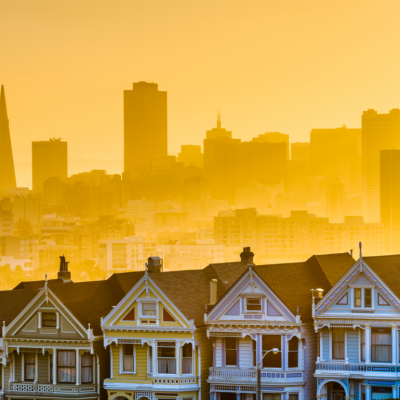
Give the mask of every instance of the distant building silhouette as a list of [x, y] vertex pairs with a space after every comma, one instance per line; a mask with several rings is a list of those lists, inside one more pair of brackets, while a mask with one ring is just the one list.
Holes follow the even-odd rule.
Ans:
[[167, 92], [163, 91], [158, 91], [158, 85], [154, 83], [140, 82], [133, 84], [133, 90], [124, 90], [124, 172], [133, 172], [147, 166], [150, 160], [157, 157], [167, 156]]
[[308, 172], [310, 169], [311, 160], [310, 151], [310, 143], [306, 142], [304, 143], [298, 142], [294, 142], [296, 143], [291, 143], [291, 160], [293, 161], [297, 161], [306, 163], [306, 168]]
[[330, 223], [340, 223], [344, 222], [344, 205], [347, 198], [345, 188], [343, 184], [340, 179], [334, 178], [330, 184], [327, 193], [326, 197], [327, 203], [327, 215]]
[[66, 181], [68, 177], [68, 167], [67, 142], [61, 141], [61, 139], [51, 139], [48, 141], [44, 141], [32, 142], [32, 185], [34, 193], [39, 194], [43, 192], [43, 185], [45, 181], [51, 178], [60, 178], [60, 180]]
[[363, 213], [364, 217], [367, 222], [380, 222], [380, 151], [385, 150], [400, 149], [400, 109], [391, 109], [388, 114], [378, 114], [374, 109], [363, 112], [362, 119], [362, 165]]
[[342, 181], [348, 194], [361, 193], [361, 129], [349, 129], [344, 126], [339, 128], [325, 129], [312, 129], [310, 135], [311, 174], [314, 176], [324, 176], [328, 178], [328, 184], [336, 177]]
[[202, 169], [203, 167], [203, 154], [201, 151], [201, 146], [197, 145], [181, 145], [181, 151], [178, 155], [177, 160], [177, 162], [181, 162], [184, 163], [185, 167], [188, 166], [195, 166]]
[[263, 134], [261, 134], [251, 140], [254, 142], [269, 143], [284, 143], [286, 144], [286, 148], [287, 160], [289, 160], [289, 135], [287, 134], [282, 133], [278, 132], [266, 132]]
[[380, 199], [381, 221], [384, 225], [385, 233], [385, 253], [400, 253], [400, 166], [400, 150], [381, 150], [380, 155]]
[[16, 180], [13, 157], [8, 117], [5, 96], [4, 86], [2, 84], [1, 88], [0, 101], [0, 191], [4, 193], [10, 189], [16, 188]]

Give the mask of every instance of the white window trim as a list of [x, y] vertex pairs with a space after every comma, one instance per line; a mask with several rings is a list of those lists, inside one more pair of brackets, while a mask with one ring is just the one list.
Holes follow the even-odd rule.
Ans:
[[[140, 319], [155, 320], [156, 320], [158, 325], [159, 319], [159, 315], [160, 309], [159, 305], [160, 301], [158, 299], [152, 298], [139, 298], [141, 299], [137, 299], [138, 307], [138, 318], [140, 324]], [[142, 312], [142, 303], [155, 303], [156, 305], [156, 315], [154, 316], [143, 315]]]
[[333, 343], [332, 334], [334, 328], [331, 328], [329, 331], [329, 337], [330, 345], [329, 354], [330, 362], [332, 362], [343, 363], [347, 361], [347, 328], [344, 328], [345, 332], [344, 339], [345, 346], [345, 350], [344, 359], [333, 359], [332, 356], [332, 347]]
[[[182, 371], [182, 376], [186, 376], [184, 377], [190, 376], [194, 376], [195, 367], [195, 347], [192, 342], [192, 373], [183, 373]], [[181, 346], [182, 351], [181, 352], [181, 366], [183, 366], [183, 346]], [[183, 370], [183, 367], [182, 368]]]
[[122, 374], [136, 374], [136, 346], [137, 345], [133, 344], [133, 349], [134, 367], [134, 371], [123, 371], [123, 344], [121, 344], [120, 349], [120, 369], [119, 373]]
[[[375, 286], [373, 285], [349, 285], [351, 289], [351, 310], [376, 311], [375, 304]], [[355, 290], [353, 289], [361, 289], [361, 307], [355, 307]], [[365, 307], [365, 289], [371, 289], [371, 307]]]
[[[261, 295], [249, 295], [244, 297], [245, 301], [245, 305], [243, 313], [249, 314], [247, 313], [255, 314], [253, 313], [259, 314], [263, 313], [263, 296]], [[259, 298], [260, 300], [260, 304], [261, 310], [247, 310], [247, 299], [250, 298]], [[267, 307], [266, 302], [264, 302], [264, 306]]]
[[[154, 351], [152, 352], [157, 354], [157, 356], [155, 359], [155, 367], [157, 371], [153, 372], [153, 376], [158, 375], [156, 376], [167, 377], [176, 377], [180, 376], [179, 374], [180, 362], [179, 364], [180, 353], [178, 343], [178, 341], [174, 340], [164, 339], [166, 340], [160, 340], [156, 341], [155, 346], [155, 353]], [[175, 351], [176, 369], [176, 373], [174, 374], [167, 374], [159, 373], [158, 370], [158, 343], [160, 342], [175, 342]]]
[[298, 351], [297, 349], [298, 357], [298, 366], [296, 367], [289, 367], [289, 344], [290, 340], [292, 340], [294, 336], [291, 339], [286, 342], [286, 354], [285, 365], [286, 365], [288, 370], [293, 371], [297, 370], [301, 370], [302, 360], [301, 361], [302, 353], [302, 343], [300, 339], [298, 341]]

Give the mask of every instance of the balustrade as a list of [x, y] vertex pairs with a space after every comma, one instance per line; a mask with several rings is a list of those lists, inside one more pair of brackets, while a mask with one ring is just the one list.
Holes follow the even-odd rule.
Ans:
[[390, 365], [379, 364], [375, 365], [368, 364], [352, 363], [343, 363], [321, 362], [316, 362], [316, 373], [322, 373], [326, 372], [333, 373], [340, 373], [363, 372], [378, 372], [393, 373], [400, 372], [400, 368], [396, 366]]
[[[256, 382], [257, 378], [257, 369], [223, 368], [215, 368], [211, 367], [210, 369], [209, 380], [220, 381], [251, 381]], [[284, 383], [285, 380], [297, 380], [302, 381], [303, 377], [302, 371], [272, 371], [263, 369], [261, 372], [261, 381], [280, 380], [278, 381]]]
[[32, 382], [33, 383], [21, 382], [8, 382], [8, 392], [21, 393], [30, 393], [34, 394], [49, 393], [56, 395], [58, 394], [63, 395], [67, 393], [70, 394], [79, 394], [81, 395], [85, 393], [91, 394], [96, 393], [96, 385], [91, 384], [87, 384], [78, 386], [74, 384], [70, 385], [66, 384], [44, 384]]

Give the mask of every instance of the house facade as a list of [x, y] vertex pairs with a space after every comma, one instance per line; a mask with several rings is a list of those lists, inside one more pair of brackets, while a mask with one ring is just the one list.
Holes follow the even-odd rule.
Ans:
[[399, 290], [400, 268], [400, 256], [368, 257], [364, 259], [360, 253], [360, 258], [325, 295], [319, 302], [313, 305], [313, 312], [315, 331], [318, 335], [318, 354], [315, 371], [317, 382], [317, 399], [342, 400], [375, 400], [399, 397], [400, 377], [399, 333], [400, 327], [400, 294]]

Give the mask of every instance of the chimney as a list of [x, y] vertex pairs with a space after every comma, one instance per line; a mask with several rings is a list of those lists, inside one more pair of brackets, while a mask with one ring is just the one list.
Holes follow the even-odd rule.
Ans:
[[162, 259], [159, 257], [150, 257], [148, 258], [147, 269], [148, 273], [152, 273], [161, 272], [161, 269], [163, 265]]
[[68, 270], [68, 262], [65, 261], [65, 256], [63, 255], [64, 256], [60, 256], [60, 269], [58, 273], [58, 279], [62, 279], [64, 283], [67, 282], [71, 282], [71, 274]]
[[217, 300], [217, 279], [211, 279], [210, 284], [210, 301], [209, 305], [213, 305], [216, 304]]
[[251, 252], [250, 247], [244, 247], [243, 250], [244, 251], [240, 254], [241, 262], [246, 264], [250, 266], [254, 264], [253, 263], [254, 254], [255, 253]]

